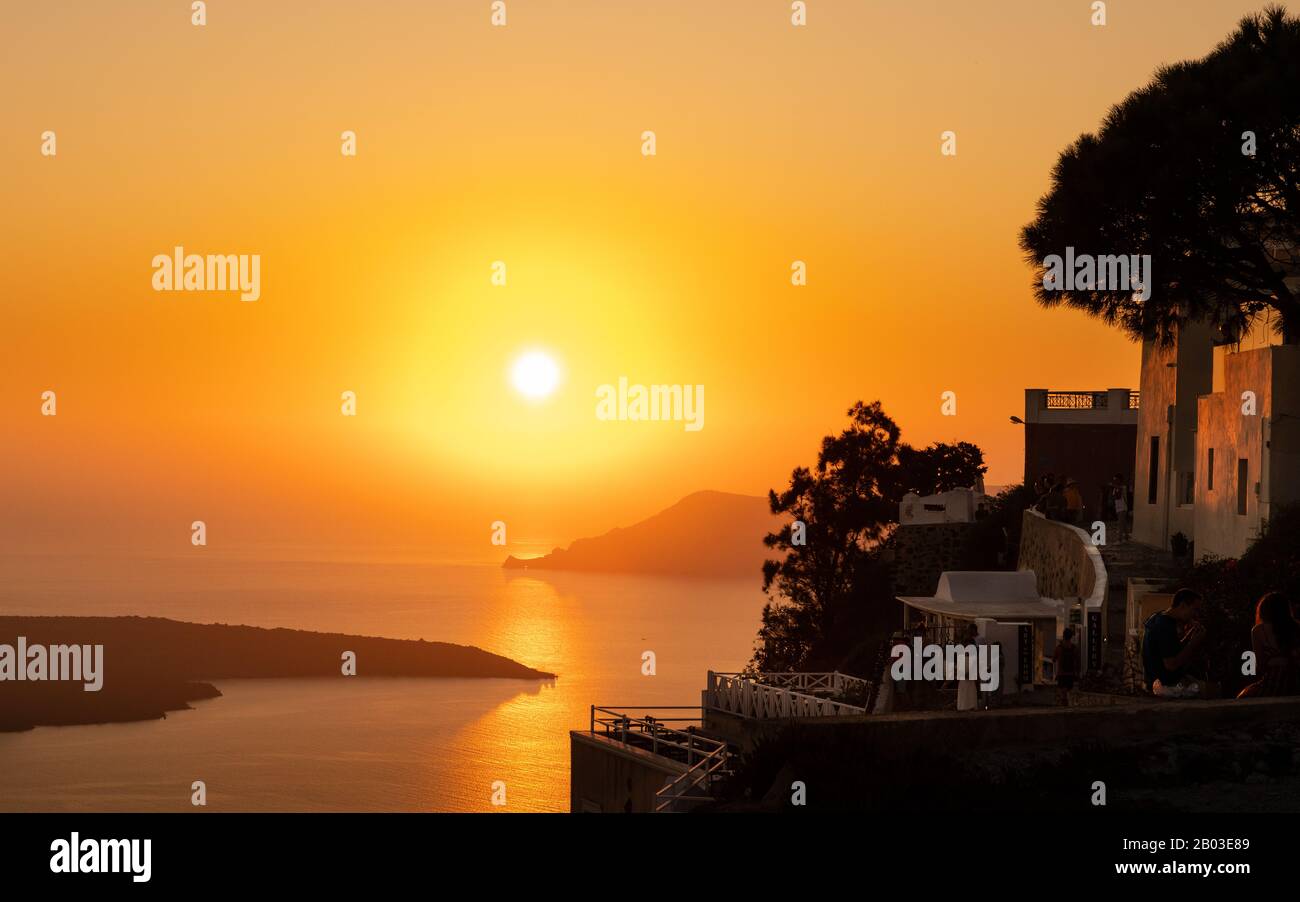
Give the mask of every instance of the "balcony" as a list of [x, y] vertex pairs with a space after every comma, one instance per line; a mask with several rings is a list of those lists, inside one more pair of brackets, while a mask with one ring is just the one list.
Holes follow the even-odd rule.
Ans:
[[[1078, 410], [1085, 409], [1110, 409], [1110, 391], [1047, 391], [1045, 408]], [[1126, 397], [1122, 397], [1123, 409], [1139, 410], [1140, 392], [1135, 390], [1126, 390]]]
[[1113, 388], [1104, 390], [1065, 390], [1027, 389], [1025, 394], [1026, 414], [1023, 420], [1027, 423], [1114, 423], [1135, 424], [1140, 402], [1140, 392], [1127, 388]]

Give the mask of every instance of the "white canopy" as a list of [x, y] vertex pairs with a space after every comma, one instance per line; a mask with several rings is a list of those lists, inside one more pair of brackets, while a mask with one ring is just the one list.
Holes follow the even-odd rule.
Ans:
[[1015, 571], [949, 571], [941, 575], [935, 595], [931, 597], [897, 596], [898, 600], [914, 609], [963, 620], [987, 619], [1006, 620], [1054, 619], [1064, 614], [1063, 602], [1038, 595], [1036, 574], [1029, 570]]

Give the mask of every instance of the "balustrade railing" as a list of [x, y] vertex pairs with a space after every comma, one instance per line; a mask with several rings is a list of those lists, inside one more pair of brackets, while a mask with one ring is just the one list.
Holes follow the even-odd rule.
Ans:
[[[706, 706], [725, 712], [758, 719], [861, 715], [866, 713], [866, 708], [812, 693], [814, 688], [839, 695], [851, 693], [866, 698], [870, 690], [869, 682], [849, 675], [834, 673], [808, 674], [762, 674], [752, 675], [720, 673], [709, 671], [706, 692]], [[772, 684], [773, 679], [781, 679], [784, 684]]]
[[1046, 408], [1051, 409], [1104, 409], [1108, 407], [1108, 393], [1104, 391], [1048, 391], [1046, 399]]

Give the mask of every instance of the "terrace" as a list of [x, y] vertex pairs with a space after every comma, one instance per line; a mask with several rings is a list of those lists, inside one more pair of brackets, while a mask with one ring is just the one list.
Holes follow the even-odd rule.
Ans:
[[1135, 425], [1140, 404], [1140, 392], [1129, 388], [1113, 388], [1102, 390], [1054, 390], [1042, 388], [1025, 389], [1025, 414], [1022, 423], [1026, 425], [1060, 423], [1095, 424], [1118, 424]]
[[630, 794], [639, 795], [640, 805], [628, 798], [632, 808], [663, 813], [681, 812], [713, 798], [714, 785], [732, 773], [734, 755], [745, 742], [746, 728], [736, 729], [737, 724], [755, 725], [794, 718], [845, 717], [866, 715], [866, 700], [871, 687], [867, 681], [838, 672], [741, 674], [708, 672], [701, 706], [591, 706], [589, 729], [570, 733], [575, 752], [573, 770], [597, 773], [599, 788], [580, 801], [575, 791], [574, 811], [592, 803], [591, 794], [602, 796], [596, 807], [607, 811], [609, 774], [617, 787], [620, 778], [628, 784]]

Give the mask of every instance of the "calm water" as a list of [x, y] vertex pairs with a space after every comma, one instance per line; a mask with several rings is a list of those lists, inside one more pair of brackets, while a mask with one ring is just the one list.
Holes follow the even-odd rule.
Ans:
[[[143, 614], [201, 622], [221, 622], [445, 641], [479, 646], [560, 676], [551, 683], [504, 680], [234, 680], [217, 683], [224, 695], [156, 722], [46, 728], [0, 736], [0, 810], [190, 810], [190, 783], [205, 780], [211, 810], [332, 811], [501, 811], [490, 803], [492, 782], [505, 781], [509, 811], [568, 811], [569, 729], [587, 725], [590, 705], [698, 704], [707, 669], [740, 670], [750, 655], [763, 601], [758, 578], [744, 581], [706, 581], [607, 575], [510, 576], [496, 566], [219, 560], [215, 558], [66, 560], [8, 556], [0, 558], [0, 614]], [[641, 654], [656, 652], [657, 676], [641, 676]]]

